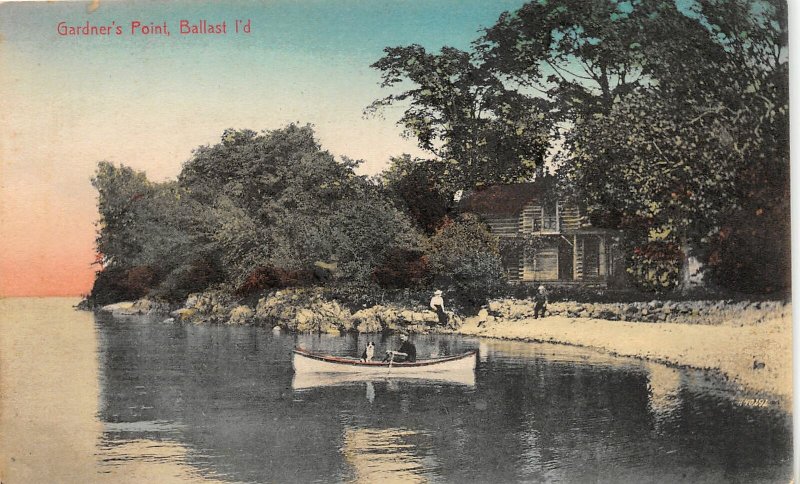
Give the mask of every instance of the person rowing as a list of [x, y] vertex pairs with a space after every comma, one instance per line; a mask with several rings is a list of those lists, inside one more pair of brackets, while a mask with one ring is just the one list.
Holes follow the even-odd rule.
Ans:
[[406, 334], [401, 334], [400, 336], [401, 344], [398, 350], [392, 350], [388, 351], [386, 356], [383, 361], [400, 362], [416, 362], [416, 348], [414, 344], [410, 342]]

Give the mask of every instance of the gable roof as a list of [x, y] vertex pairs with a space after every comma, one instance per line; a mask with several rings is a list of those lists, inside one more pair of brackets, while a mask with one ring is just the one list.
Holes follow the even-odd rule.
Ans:
[[462, 212], [471, 212], [484, 215], [514, 215], [520, 213], [525, 205], [541, 196], [551, 184], [547, 178], [531, 182], [484, 186], [467, 193], [460, 201], [459, 207]]

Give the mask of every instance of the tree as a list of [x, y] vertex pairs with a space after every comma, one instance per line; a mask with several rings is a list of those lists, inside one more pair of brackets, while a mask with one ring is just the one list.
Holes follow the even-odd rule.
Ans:
[[416, 235], [407, 218], [383, 198], [382, 192], [367, 179], [354, 173], [357, 162], [347, 159], [339, 161], [317, 144], [312, 127], [291, 124], [285, 128], [261, 133], [227, 130], [218, 145], [198, 148], [178, 179], [193, 199], [211, 208], [204, 228], [228, 271], [230, 282], [238, 288], [253, 270], [266, 267], [288, 270], [310, 269], [316, 262], [335, 260], [345, 280], [367, 280], [385, 251], [398, 247], [413, 247]]
[[497, 295], [504, 285], [505, 279], [500, 258], [497, 239], [476, 216], [467, 214], [455, 220], [448, 220], [429, 240], [429, 261], [434, 283], [442, 287], [447, 287], [454, 291], [456, 302], [465, 307], [472, 309], [479, 307], [492, 297]]
[[182, 191], [175, 182], [155, 183], [148, 181], [144, 172], [137, 172], [123, 165], [118, 167], [108, 162], [100, 162], [91, 183], [98, 191], [98, 210], [100, 215], [96, 245], [103, 267], [92, 291], [92, 297], [99, 303], [108, 302], [116, 298], [138, 298], [147, 294], [175, 269], [199, 257], [191, 230], [191, 206], [181, 202]]
[[[734, 221], [744, 222], [750, 237], [739, 237], [751, 253], [767, 250], [786, 262], [782, 241], [788, 241], [788, 207], [780, 201], [788, 194], [787, 173], [788, 80], [785, 55], [786, 39], [785, 5], [779, 1], [723, 0], [704, 2], [631, 2], [566, 0], [562, 2], [531, 2], [512, 14], [504, 14], [477, 43], [485, 65], [521, 92], [536, 92], [550, 103], [553, 120], [559, 122], [563, 148], [557, 157], [564, 186], [594, 211], [594, 220], [612, 220], [634, 237], [640, 259], [646, 266], [646, 254], [676, 254], [678, 267], [693, 252], [720, 267], [740, 263], [734, 259], [724, 260], [720, 254], [737, 252], [716, 250], [709, 244]], [[770, 229], [787, 236], [760, 248], [755, 232]], [[729, 286], [736, 281], [725, 276], [719, 280]], [[756, 274], [740, 274], [739, 281]], [[633, 273], [644, 273], [632, 266]], [[668, 270], [660, 274], [678, 274]]]
[[485, 30], [484, 34], [476, 43], [477, 49], [487, 68], [520, 90], [548, 101], [548, 111], [556, 121], [570, 121], [597, 113], [608, 112], [615, 102], [644, 81], [645, 73], [642, 68], [643, 54], [641, 39], [651, 20], [644, 14], [641, 1], [621, 2], [610, 0], [561, 0], [557, 2], [532, 1], [513, 13], [504, 13], [493, 26]]
[[397, 201], [399, 205], [417, 224], [426, 234], [431, 235], [439, 228], [453, 207], [453, 194], [437, 182], [438, 177], [437, 170], [442, 168], [436, 160], [413, 159], [408, 155], [391, 158], [389, 167], [380, 174], [380, 182]]
[[414, 87], [375, 101], [365, 111], [371, 115], [390, 105], [399, 104], [408, 106], [398, 123], [404, 127], [404, 135], [416, 139], [420, 147], [436, 157], [431, 172], [445, 192], [454, 193], [459, 190], [466, 190], [480, 184], [516, 181], [531, 176], [536, 165], [542, 163], [548, 147], [548, 126], [540, 101], [508, 89], [489, 71], [483, 68], [471, 54], [446, 46], [437, 54], [431, 54], [418, 44], [404, 47], [391, 47], [384, 49], [385, 56], [371, 66], [381, 72], [383, 88], [393, 88], [409, 83]]

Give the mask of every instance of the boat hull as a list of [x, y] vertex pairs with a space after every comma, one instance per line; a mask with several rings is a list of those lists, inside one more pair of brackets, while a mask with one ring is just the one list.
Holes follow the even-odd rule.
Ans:
[[344, 358], [313, 354], [302, 350], [294, 350], [293, 365], [295, 372], [292, 385], [294, 390], [326, 386], [346, 385], [358, 382], [400, 379], [426, 383], [442, 383], [469, 386], [475, 386], [475, 370], [477, 359], [476, 352], [472, 351], [461, 355], [420, 361], [412, 363], [399, 363], [365, 362], [350, 358]]
[[451, 372], [456, 371], [474, 371], [477, 359], [475, 350], [461, 355], [417, 361], [413, 363], [403, 363], [363, 362], [357, 359], [336, 357], [315, 354], [302, 350], [294, 350], [293, 365], [296, 374], [305, 373], [349, 373], [399, 376], [404, 375], [420, 375]]

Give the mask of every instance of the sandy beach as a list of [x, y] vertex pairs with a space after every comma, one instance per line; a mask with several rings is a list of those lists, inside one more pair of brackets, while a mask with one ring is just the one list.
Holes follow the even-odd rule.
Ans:
[[551, 316], [538, 319], [529, 318], [516, 321], [497, 320], [479, 325], [477, 318], [469, 318], [458, 332], [467, 335], [516, 340], [558, 343], [591, 348], [620, 356], [633, 357], [673, 365], [717, 372], [750, 394], [775, 401], [784, 409], [790, 410], [792, 399], [792, 331], [791, 318], [777, 315], [757, 324], [736, 321], [723, 325], [710, 325], [630, 322]]

